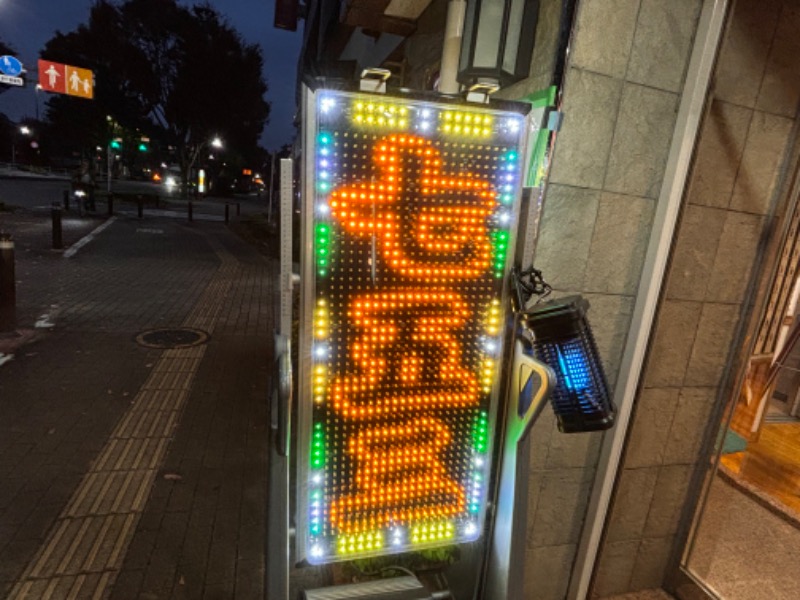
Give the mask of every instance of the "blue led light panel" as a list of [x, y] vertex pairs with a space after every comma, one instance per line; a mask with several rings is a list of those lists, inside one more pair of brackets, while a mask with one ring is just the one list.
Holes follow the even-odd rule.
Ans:
[[524, 117], [519, 113], [495, 110], [483, 105], [459, 105], [343, 92], [317, 91], [315, 113], [309, 116], [315, 147], [303, 149], [313, 161], [313, 312], [305, 347], [310, 348], [309, 397], [299, 399], [310, 406], [303, 427], [309, 443], [300, 448], [299, 523], [309, 561], [319, 563], [476, 540], [482, 534], [491, 460], [494, 405], [503, 343], [503, 295], [519, 195]]

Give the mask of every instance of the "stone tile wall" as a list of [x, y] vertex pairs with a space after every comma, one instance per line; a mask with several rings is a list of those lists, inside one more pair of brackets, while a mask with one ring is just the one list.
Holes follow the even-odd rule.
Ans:
[[[714, 83], [715, 95], [703, 128], [641, 393], [639, 397], [593, 591], [597, 598], [661, 585], [681, 509], [738, 317], [744, 287], [758, 243], [768, 223], [766, 216], [800, 96], [800, 48], [798, 0], [739, 0], [721, 54]], [[703, 0], [584, 0], [579, 4], [564, 87], [564, 123], [555, 146], [535, 260], [558, 294], [581, 293], [591, 301], [590, 317], [612, 387], [617, 377], [674, 128], [680, 96]], [[562, 435], [557, 431], [552, 413], [546, 412], [533, 430], [526, 574], [526, 600], [560, 600], [566, 596], [603, 434]], [[536, 48], [529, 77], [497, 95], [513, 100], [551, 85], [556, 56], [561, 0], [541, 0]], [[434, 0], [405, 46], [410, 86], [418, 89], [438, 66], [447, 0]]]
[[[651, 347], [644, 374], [644, 386], [638, 398], [592, 594], [597, 597], [661, 586], [690, 481], [704, 435], [716, 433], [717, 424], [708, 422], [724, 368], [737, 349], [730, 346], [741, 313], [746, 284], [750, 278], [758, 246], [769, 233], [770, 207], [774, 201], [800, 98], [800, 3], [796, 0], [736, 0], [713, 79], [712, 99], [703, 123]], [[664, 11], [668, 3], [654, 2]], [[674, 3], [688, 8], [689, 2]], [[650, 81], [662, 81], [663, 74]]]
[[[581, 293], [592, 303], [589, 315], [612, 387], [616, 381], [676, 119], [679, 102], [702, 0], [585, 0], [579, 5], [565, 81], [563, 99], [564, 125], [558, 136], [548, 181], [535, 262], [559, 294]], [[548, 412], [533, 429], [526, 590], [526, 598], [533, 600], [559, 600], [565, 598], [595, 473], [603, 433], [565, 435], [558, 432], [554, 419]], [[621, 566], [639, 551], [641, 541], [636, 532], [647, 526], [663, 531], [670, 516], [666, 511], [650, 513], [648, 501], [627, 513], [608, 560]], [[684, 472], [639, 471], [621, 483], [621, 495], [634, 503], [643, 489], [652, 496], [656, 487], [672, 489]], [[667, 556], [670, 549], [660, 542], [648, 542], [648, 556]], [[643, 581], [653, 579], [652, 568], [641, 564], [636, 576]], [[523, 82], [503, 92], [507, 98], [518, 87], [526, 90], [529, 83]], [[663, 431], [664, 444], [679, 445]], [[680, 401], [678, 393], [668, 399], [676, 406]], [[659, 409], [658, 399], [649, 402]]]

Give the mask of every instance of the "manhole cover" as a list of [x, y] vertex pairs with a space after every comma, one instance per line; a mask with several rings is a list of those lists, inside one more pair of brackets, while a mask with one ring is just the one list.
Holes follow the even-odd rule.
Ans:
[[170, 349], [185, 348], [199, 345], [207, 342], [209, 338], [209, 334], [199, 329], [187, 328], [177, 328], [173, 329], [161, 329], [146, 331], [136, 336], [136, 341], [139, 345], [150, 348], [165, 349]]

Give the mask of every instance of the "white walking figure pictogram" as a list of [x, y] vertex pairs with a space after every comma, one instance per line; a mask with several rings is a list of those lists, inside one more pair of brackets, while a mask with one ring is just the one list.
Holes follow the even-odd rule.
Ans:
[[84, 92], [87, 96], [90, 92], [91, 88], [91, 86], [89, 78], [85, 78], [87, 79], [84, 79], [82, 83], [83, 83]]
[[82, 82], [80, 77], [76, 71], [73, 71], [70, 77], [70, 81], [71, 89], [75, 91], [79, 91], [78, 85]]
[[55, 65], [51, 65], [45, 72], [48, 76], [49, 80], [49, 87], [55, 87], [57, 82], [57, 78], [61, 76], [61, 73], [53, 66]]

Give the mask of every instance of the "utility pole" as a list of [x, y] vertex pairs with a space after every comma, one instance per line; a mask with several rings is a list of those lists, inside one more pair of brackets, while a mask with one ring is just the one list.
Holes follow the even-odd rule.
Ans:
[[274, 187], [273, 183], [275, 174], [275, 163], [276, 151], [273, 151], [271, 157], [271, 163], [269, 191], [268, 198], [268, 223], [271, 224], [272, 223], [273, 201], [273, 193]]
[[37, 124], [40, 119], [39, 96], [39, 92], [42, 88], [41, 84], [36, 84], [35, 89], [35, 110], [36, 118]]

